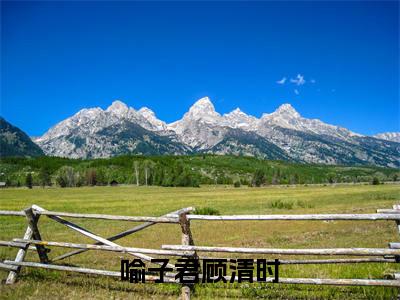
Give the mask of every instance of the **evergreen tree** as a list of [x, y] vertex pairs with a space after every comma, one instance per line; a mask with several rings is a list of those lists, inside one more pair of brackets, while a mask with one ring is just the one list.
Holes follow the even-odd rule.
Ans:
[[263, 170], [259, 169], [257, 169], [254, 174], [253, 177], [252, 182], [253, 186], [259, 187], [260, 186], [266, 182], [265, 174]]
[[49, 168], [47, 166], [43, 166], [40, 170], [39, 175], [39, 180], [40, 184], [43, 188], [46, 186], [50, 186], [52, 185], [51, 180], [51, 176]]
[[26, 176], [26, 186], [30, 189], [32, 189], [33, 183], [32, 175], [30, 171]]

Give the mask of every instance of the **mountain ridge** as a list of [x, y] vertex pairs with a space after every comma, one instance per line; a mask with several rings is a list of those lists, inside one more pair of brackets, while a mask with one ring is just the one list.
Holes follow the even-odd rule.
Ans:
[[[308, 119], [301, 116], [290, 103], [281, 104], [273, 113], [265, 113], [259, 118], [245, 113], [238, 108], [228, 113], [219, 114], [208, 97], [203, 97], [195, 102], [179, 120], [169, 123], [160, 120], [152, 110], [146, 107], [136, 110], [119, 100], [114, 101], [107, 109], [95, 108], [83, 109], [71, 117], [64, 120], [52, 127], [42, 136], [35, 140], [47, 155], [87, 158], [104, 157], [130, 153], [145, 154], [136, 146], [146, 139], [154, 149], [149, 153], [168, 154], [199, 153], [198, 152], [255, 156], [263, 158], [271, 158], [312, 163], [333, 164], [373, 164], [382, 166], [399, 167], [400, 143], [380, 138], [361, 135], [339, 126], [328, 124], [318, 119]], [[120, 124], [131, 124], [125, 128], [127, 132], [121, 134]], [[73, 137], [78, 138], [85, 146], [75, 144]], [[135, 135], [134, 127], [137, 132], [147, 132], [142, 135]], [[116, 140], [122, 134], [124, 139]], [[103, 136], [106, 131], [108, 136]]]
[[0, 117], [0, 157], [14, 156], [19, 157], [32, 157], [43, 156], [44, 154], [41, 148], [30, 139], [29, 136], [20, 129], [6, 121], [4, 118]]

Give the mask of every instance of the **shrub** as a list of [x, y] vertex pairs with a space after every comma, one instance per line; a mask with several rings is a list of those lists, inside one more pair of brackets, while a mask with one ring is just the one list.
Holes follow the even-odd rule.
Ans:
[[239, 188], [241, 185], [240, 181], [235, 181], [234, 183], [234, 187], [237, 188]]
[[57, 172], [56, 178], [56, 182], [61, 186], [59, 187], [74, 187], [75, 185], [75, 172], [73, 168], [69, 166], [62, 166]]
[[266, 179], [265, 174], [263, 170], [257, 169], [259, 170], [256, 170], [253, 176], [252, 183], [254, 186], [259, 187], [264, 184], [266, 183]]
[[380, 183], [379, 178], [375, 177], [374, 177], [372, 181], [372, 185], [379, 185]]
[[299, 200], [296, 203], [297, 206], [303, 208], [314, 208], [315, 206], [316, 205], [309, 203], [311, 202], [307, 202]]
[[194, 214], [201, 215], [220, 215], [220, 213], [217, 209], [210, 207], [204, 207], [200, 208], [196, 208]]
[[293, 203], [293, 202], [282, 201], [280, 200], [275, 200], [277, 201], [270, 202], [268, 206], [269, 208], [276, 209], [293, 209], [294, 204]]

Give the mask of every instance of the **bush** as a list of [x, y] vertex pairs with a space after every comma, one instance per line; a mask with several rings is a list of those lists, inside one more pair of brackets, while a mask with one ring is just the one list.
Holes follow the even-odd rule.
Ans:
[[293, 209], [294, 204], [292, 203], [294, 202], [286, 202], [279, 200], [277, 200], [270, 203], [269, 203], [268, 207], [274, 209]]
[[263, 170], [257, 169], [259, 170], [256, 170], [253, 176], [252, 182], [253, 186], [259, 187], [264, 184], [266, 183], [266, 179], [265, 174]]
[[239, 188], [241, 185], [240, 181], [235, 181], [234, 183], [234, 187], [237, 188]]
[[297, 206], [303, 208], [314, 208], [315, 206], [315, 205], [309, 202], [305, 202], [305, 201], [298, 200], [296, 203]]
[[63, 166], [57, 171], [56, 180], [60, 187], [74, 187], [76, 178], [75, 177], [75, 172], [73, 168], [69, 166]]
[[379, 185], [380, 183], [379, 179], [376, 177], [374, 177], [372, 181], [372, 185]]
[[196, 208], [194, 214], [201, 215], [220, 215], [220, 213], [217, 209], [210, 207], [204, 207], [200, 208]]

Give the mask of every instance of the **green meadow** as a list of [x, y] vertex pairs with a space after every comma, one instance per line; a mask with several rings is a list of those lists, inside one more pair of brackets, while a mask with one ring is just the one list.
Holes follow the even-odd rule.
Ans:
[[[0, 210], [21, 210], [35, 203], [49, 210], [82, 213], [96, 213], [122, 215], [159, 216], [183, 207], [210, 208], [222, 214], [299, 214], [322, 213], [373, 213], [379, 208], [389, 208], [400, 201], [400, 185], [386, 184], [380, 185], [272, 186], [261, 188], [222, 186], [204, 186], [197, 188], [151, 187], [121, 186], [115, 187], [47, 188], [12, 188], [0, 190]], [[260, 247], [286, 248], [387, 247], [387, 243], [400, 240], [394, 221], [241, 221], [192, 221], [191, 226], [195, 245], [212, 246]], [[166, 299], [177, 299], [180, 294], [180, 286], [176, 284], [130, 284], [117, 279], [30, 268], [23, 268], [17, 284], [10, 286], [0, 285], [0, 299], [141, 299], [145, 298]], [[243, 283], [239, 284], [197, 284], [192, 298], [199, 299], [230, 298], [307, 299], [391, 299], [397, 297], [398, 289], [378, 287], [351, 287]], [[280, 277], [339, 278], [382, 279], [400, 270], [396, 264], [369, 264], [283, 265], [280, 269]], [[157, 224], [116, 242], [125, 246], [151, 248], [159, 248], [164, 244], [181, 244], [181, 230], [178, 224]], [[57, 262], [68, 265], [119, 271], [120, 260], [127, 255], [102, 251], [91, 251]], [[43, 216], [38, 223], [44, 240], [83, 243], [95, 242]], [[70, 220], [104, 237], [110, 236], [137, 225], [131, 222], [79, 219]], [[0, 216], [0, 241], [23, 237], [26, 226], [25, 218], [19, 217]], [[0, 247], [0, 259], [14, 259], [17, 249]], [[71, 250], [53, 247], [49, 254], [50, 258]], [[305, 256], [259, 256], [250, 258], [265, 258], [297, 259]], [[37, 253], [29, 251], [26, 261], [38, 261]], [[0, 279], [4, 280], [8, 273], [0, 270]]]

